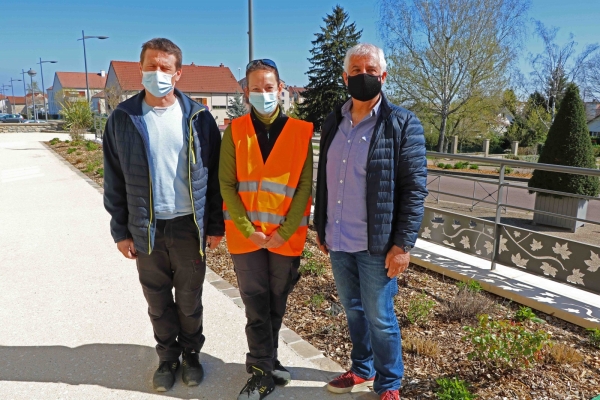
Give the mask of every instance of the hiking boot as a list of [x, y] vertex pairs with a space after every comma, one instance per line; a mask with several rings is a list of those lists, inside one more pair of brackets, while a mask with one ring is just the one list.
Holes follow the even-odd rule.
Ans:
[[388, 390], [390, 391], [386, 391], [380, 395], [380, 400], [400, 400], [400, 392], [397, 390]]
[[276, 385], [280, 385], [285, 386], [291, 382], [291, 374], [287, 369], [283, 367], [279, 360], [275, 360], [274, 367], [272, 373], [273, 380]]
[[161, 392], [165, 392], [172, 388], [175, 380], [175, 376], [176, 372], [180, 365], [179, 360], [175, 361], [161, 361], [158, 368], [155, 372], [153, 378], [153, 387], [155, 391]]
[[334, 379], [328, 383], [327, 388], [330, 392], [337, 393], [347, 393], [351, 392], [360, 391], [373, 386], [374, 378], [366, 379], [361, 378], [351, 371], [348, 371]]
[[204, 375], [203, 368], [199, 361], [199, 354], [193, 349], [185, 348], [183, 352], [182, 359], [182, 379], [184, 383], [188, 386], [198, 386], [202, 380]]
[[274, 390], [275, 386], [271, 372], [265, 372], [258, 368], [253, 366], [253, 372], [251, 378], [249, 378], [246, 384], [238, 396], [238, 400], [261, 400], [271, 393]]

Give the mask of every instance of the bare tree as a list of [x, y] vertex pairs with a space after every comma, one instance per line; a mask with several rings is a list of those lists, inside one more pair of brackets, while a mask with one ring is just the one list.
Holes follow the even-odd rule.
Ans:
[[530, 55], [530, 62], [533, 69], [531, 76], [534, 88], [547, 96], [547, 110], [551, 115], [551, 121], [553, 121], [556, 113], [556, 103], [560, 101], [569, 83], [574, 82], [582, 88], [584, 99], [587, 95], [586, 91], [593, 76], [591, 68], [594, 65], [590, 61], [594, 55], [598, 55], [599, 44], [589, 44], [578, 55], [576, 51], [577, 44], [572, 33], [565, 45], [561, 47], [556, 43], [556, 36], [559, 29], [555, 27], [547, 28], [541, 21], [536, 21], [536, 33], [542, 41], [544, 46], [543, 52], [536, 55]]
[[525, 15], [529, 5], [529, 0], [381, 0], [380, 32], [389, 54], [389, 80], [397, 100], [402, 103], [418, 103], [429, 109], [437, 117], [439, 134], [438, 151], [443, 151], [449, 116], [459, 112], [475, 97], [484, 93], [497, 97], [505, 87], [510, 66], [517, 56], [525, 26]]
[[125, 100], [127, 96], [127, 92], [123, 91], [121, 87], [117, 85], [112, 85], [110, 86], [106, 86], [104, 90], [106, 104], [107, 106], [107, 111], [110, 113], [115, 110], [119, 103]]

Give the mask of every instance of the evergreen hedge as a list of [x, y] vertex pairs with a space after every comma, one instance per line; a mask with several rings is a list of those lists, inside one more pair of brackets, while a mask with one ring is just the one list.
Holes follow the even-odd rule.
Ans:
[[[547, 138], [538, 161], [540, 163], [597, 169], [590, 136], [587, 125], [584, 104], [580, 97], [579, 90], [575, 84], [571, 83], [567, 87], [563, 101], [548, 134]], [[539, 170], [535, 170], [527, 186], [531, 187], [582, 195], [597, 196], [600, 190], [600, 183], [597, 177], [552, 172]]]

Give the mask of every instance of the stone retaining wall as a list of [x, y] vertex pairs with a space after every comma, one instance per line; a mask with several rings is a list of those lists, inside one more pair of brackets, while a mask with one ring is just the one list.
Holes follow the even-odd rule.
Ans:
[[0, 133], [20, 133], [33, 132], [54, 131], [59, 130], [59, 121], [52, 121], [47, 123], [0, 123]]

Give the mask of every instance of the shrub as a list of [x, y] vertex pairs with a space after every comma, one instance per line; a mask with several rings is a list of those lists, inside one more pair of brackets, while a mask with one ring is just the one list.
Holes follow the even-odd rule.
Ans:
[[467, 383], [455, 377], [451, 379], [449, 378], [441, 378], [436, 380], [436, 382], [439, 387], [436, 394], [438, 400], [471, 400], [477, 397], [469, 392]]
[[462, 169], [466, 168], [466, 164], [462, 162], [458, 162], [454, 164], [453, 168], [456, 169]]
[[471, 164], [469, 167], [469, 169], [476, 170], [480, 169], [478, 168], [480, 167], [476, 164]]
[[104, 169], [102, 168], [98, 168], [96, 171], [96, 172], [99, 176], [104, 177]]
[[60, 143], [60, 139], [58, 138], [54, 138], [49, 141], [49, 144], [53, 146], [59, 143]]
[[466, 289], [461, 289], [455, 297], [447, 303], [442, 306], [441, 315], [444, 320], [449, 321], [455, 321], [474, 320], [478, 315], [487, 314], [493, 311], [496, 306], [496, 303], [478, 292]]
[[92, 151], [96, 150], [100, 147], [99, 144], [96, 143], [92, 141], [86, 141], [85, 143], [85, 147], [87, 151]]
[[537, 317], [535, 313], [529, 307], [521, 306], [517, 312], [516, 311], [514, 319], [519, 322], [530, 321], [536, 322], [539, 323], [545, 323], [545, 321]]
[[435, 305], [435, 301], [428, 299], [426, 294], [423, 292], [418, 296], [410, 301], [406, 315], [407, 320], [412, 324], [422, 325], [428, 323], [429, 316]]
[[84, 172], [89, 173], [95, 170], [101, 163], [100, 161], [92, 161], [87, 163], [84, 169]]
[[66, 140], [63, 142], [67, 143], [70, 143], [70, 140]]
[[[572, 83], [567, 86], [564, 97], [549, 132], [538, 162], [543, 163], [569, 166], [596, 169], [596, 164], [586, 120], [585, 108], [580, 96], [578, 87]], [[596, 197], [600, 191], [600, 182], [597, 177], [559, 173], [539, 170], [535, 170], [528, 184], [529, 187], [590, 196]]]
[[77, 151], [77, 148], [75, 148], [71, 147], [73, 148], [68, 148], [67, 150], [67, 154], [71, 154], [76, 151]]
[[587, 328], [590, 344], [593, 346], [600, 349], [600, 329], [596, 328]]
[[439, 163], [438, 163], [435, 165], [439, 168], [445, 168], [445, 163], [441, 162]]
[[81, 139], [83, 134], [93, 126], [93, 114], [90, 105], [87, 101], [66, 101], [61, 104], [62, 108], [59, 112], [63, 117], [65, 121], [65, 126], [69, 129], [72, 141]]
[[452, 164], [445, 164], [443, 168], [446, 169], [451, 169], [453, 168]]
[[434, 358], [439, 356], [440, 350], [438, 343], [427, 339], [423, 339], [416, 337], [411, 337], [402, 340], [402, 346], [403, 350], [407, 352], [425, 356]]
[[467, 290], [472, 292], [477, 293], [481, 292], [483, 289], [480, 283], [474, 280], [470, 280], [466, 283], [461, 281], [457, 282], [457, 287], [461, 290]]
[[584, 357], [575, 349], [567, 345], [560, 343], [554, 343], [550, 348], [548, 352], [548, 357], [550, 361], [556, 364], [569, 364], [573, 365], [581, 363]]
[[304, 263], [306, 264], [300, 266], [299, 271], [300, 274], [306, 274], [318, 276], [321, 276], [325, 274], [326, 269], [324, 264], [311, 259]]
[[[505, 166], [505, 174], [509, 174], [513, 173], [513, 169], [512, 168], [507, 166], [506, 168]], [[500, 168], [496, 169], [496, 172], [499, 173], [500, 173]]]
[[487, 367], [510, 368], [529, 367], [542, 358], [542, 350], [549, 342], [549, 334], [541, 330], [532, 333], [528, 331], [520, 324], [510, 321], [503, 320], [499, 321], [490, 320], [488, 315], [479, 315], [479, 325], [475, 327], [468, 326], [463, 328], [467, 333], [462, 339], [470, 342], [475, 350], [468, 354], [468, 359], [482, 361]]

